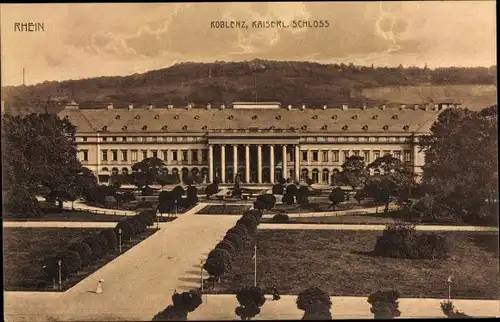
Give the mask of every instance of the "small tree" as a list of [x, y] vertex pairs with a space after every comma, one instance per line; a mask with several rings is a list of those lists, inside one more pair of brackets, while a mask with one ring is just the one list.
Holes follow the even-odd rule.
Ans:
[[288, 192], [283, 195], [282, 200], [283, 204], [292, 205], [293, 205], [295, 201], [294, 196], [290, 194]]
[[256, 204], [259, 200], [259, 207], [262, 207], [263, 205], [263, 208], [257, 208], [254, 204], [254, 208], [264, 210], [269, 210], [273, 208], [274, 208], [276, 201], [276, 197], [272, 194], [261, 194], [263, 195], [258, 195], [256, 199]]
[[294, 184], [289, 184], [286, 188], [286, 194], [290, 195], [294, 197], [296, 197], [298, 192], [298, 189], [296, 185]]
[[440, 303], [442, 311], [449, 318], [470, 318], [472, 317], [468, 315], [455, 309], [454, 304], [450, 301], [445, 301]]
[[115, 228], [115, 231], [118, 236], [119, 232], [119, 229], [121, 229], [121, 235], [122, 241], [131, 239], [134, 234], [134, 229], [128, 220], [122, 220], [120, 221], [119, 221]]
[[176, 200], [178, 201], [184, 196], [185, 192], [184, 188], [181, 186], [176, 186], [172, 191], [173, 195], [174, 195]]
[[331, 319], [331, 315], [330, 311], [332, 303], [329, 294], [325, 292], [317, 287], [311, 287], [307, 289], [300, 292], [296, 300], [297, 308], [304, 311], [304, 315], [303, 320], [310, 319], [327, 319]]
[[218, 243], [215, 247], [215, 249], [222, 249], [226, 250], [232, 257], [236, 253], [236, 249], [234, 245], [230, 241], [226, 240], [222, 240], [222, 241]]
[[116, 250], [118, 245], [118, 238], [114, 229], [106, 229], [99, 232], [97, 239], [102, 248], [104, 244], [106, 245], [106, 249], [109, 250]]
[[357, 201], [359, 205], [364, 198], [365, 196], [365, 193], [362, 191], [364, 190], [359, 190], [357, 191], [356, 192], [354, 197], [356, 201]]
[[207, 199], [210, 199], [210, 196], [217, 194], [219, 189], [218, 188], [218, 184], [214, 183], [212, 183], [208, 185], [207, 186], [205, 189], [205, 194], [207, 195]]
[[231, 242], [235, 247], [237, 251], [241, 250], [243, 246], [243, 241], [241, 236], [237, 234], [231, 233], [227, 233], [224, 238], [224, 240], [227, 240]]
[[158, 202], [158, 212], [162, 214], [164, 213], [168, 213], [169, 214], [175, 212], [176, 195], [171, 191], [163, 191], [159, 193]]
[[307, 186], [300, 186], [300, 187], [298, 190], [297, 197], [297, 201], [300, 205], [304, 205], [308, 203], [309, 189]]
[[102, 245], [100, 244], [95, 236], [87, 236], [81, 241], [86, 244], [90, 247], [92, 254], [91, 256], [93, 261], [94, 260], [98, 259], [101, 257], [103, 253], [102, 249]]
[[345, 200], [345, 194], [343, 190], [339, 187], [337, 187], [333, 189], [329, 196], [329, 199], [332, 203], [332, 207], [335, 211], [335, 207], [342, 202], [346, 201]]
[[219, 278], [225, 273], [225, 269], [224, 260], [221, 258], [211, 257], [213, 258], [208, 258], [205, 262], [203, 266], [203, 269], [209, 273], [209, 274], [213, 279], [213, 288], [215, 288], [215, 281], [220, 279]]
[[350, 185], [354, 191], [358, 186], [363, 186], [369, 175], [365, 165], [364, 158], [360, 156], [349, 156], [346, 160], [342, 165], [342, 170], [341, 177], [345, 184]]
[[399, 317], [401, 313], [398, 308], [398, 304], [399, 292], [395, 290], [378, 290], [370, 295], [367, 300], [372, 306], [370, 310], [374, 315], [374, 319], [392, 319], [395, 317]]
[[77, 242], [69, 245], [68, 250], [74, 251], [78, 253], [80, 257], [81, 261], [81, 266], [86, 267], [90, 265], [92, 258], [92, 251], [89, 245], [85, 243], [81, 242]]
[[198, 202], [198, 197], [197, 195], [198, 191], [196, 187], [194, 186], [189, 186], [186, 190], [187, 199], [189, 204], [190, 205], [196, 205]]
[[260, 309], [264, 304], [266, 300], [264, 295], [264, 291], [258, 287], [247, 287], [238, 291], [236, 295], [238, 301], [240, 306], [235, 309], [235, 314], [241, 318], [241, 320], [249, 320], [255, 316], [260, 313]]
[[69, 250], [62, 252], [59, 256], [62, 262], [61, 271], [63, 278], [67, 278], [68, 276], [77, 272], [81, 269], [82, 264], [81, 263], [81, 259], [78, 253], [74, 251], [70, 250]]
[[153, 317], [152, 321], [186, 321], [187, 319], [187, 315], [188, 313], [180, 308], [176, 307], [173, 305], [169, 305], [168, 307], [158, 313]]
[[282, 195], [284, 192], [285, 188], [283, 184], [280, 183], [278, 184], [273, 185], [272, 189], [272, 193], [275, 194]]

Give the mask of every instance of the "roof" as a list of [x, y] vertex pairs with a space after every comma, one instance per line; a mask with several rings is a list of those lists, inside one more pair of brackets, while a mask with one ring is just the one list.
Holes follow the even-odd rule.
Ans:
[[68, 117], [77, 128], [77, 132], [147, 133], [152, 132], [177, 133], [205, 133], [211, 130], [237, 130], [242, 129], [257, 130], [289, 130], [293, 129], [300, 132], [343, 133], [427, 133], [439, 111], [408, 108], [402, 109], [387, 108], [383, 110], [379, 108], [365, 109], [328, 109], [324, 110], [312, 109], [272, 109], [268, 110], [264, 109], [210, 109], [194, 108], [188, 109], [174, 108], [170, 109], [162, 108], [145, 109], [134, 108], [133, 110], [121, 109], [65, 109], [58, 114], [61, 118]]

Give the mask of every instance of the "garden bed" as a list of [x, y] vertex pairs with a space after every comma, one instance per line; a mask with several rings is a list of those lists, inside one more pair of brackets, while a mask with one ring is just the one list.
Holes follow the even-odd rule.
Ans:
[[244, 211], [250, 210], [250, 206], [246, 205], [208, 205], [203, 208], [196, 213], [198, 215], [216, 215], [214, 214], [221, 215], [242, 215]]
[[[52, 228], [4, 228], [4, 291], [58, 291], [53, 288], [53, 281], [44, 281], [43, 276], [42, 262], [46, 257], [54, 255], [61, 251], [65, 250], [71, 242], [79, 238], [98, 233], [101, 229]], [[62, 283], [62, 291], [67, 290], [120, 255], [119, 251], [115, 251], [107, 254], [101, 258], [92, 262], [90, 266], [82, 269]], [[148, 228], [146, 231], [132, 238], [132, 241], [123, 244], [122, 253], [127, 251], [156, 232], [156, 228]]]
[[4, 218], [4, 221], [24, 222], [27, 221], [62, 221], [85, 222], [117, 222], [130, 216], [119, 215], [103, 214], [96, 214], [88, 212], [78, 211], [71, 211], [65, 210], [60, 213], [53, 213], [43, 214], [40, 216], [33, 217], [13, 218]]
[[[443, 260], [413, 260], [378, 257], [370, 255], [377, 237], [382, 232], [368, 231], [277, 230], [262, 230], [257, 232], [257, 272], [258, 286], [266, 288], [276, 285], [282, 294], [295, 295], [309, 286], [319, 286], [333, 296], [367, 296], [377, 289], [393, 287], [400, 291], [402, 297], [446, 298], [448, 289], [446, 282], [448, 276], [453, 273], [452, 298], [485, 299], [498, 299], [499, 293], [498, 264], [498, 233], [444, 232], [439, 233], [446, 235], [450, 249], [450, 258]], [[228, 293], [233, 294], [244, 285], [253, 285], [253, 247], [249, 247], [233, 261], [231, 271], [222, 277], [215, 290], [207, 289], [208, 293]]]
[[[325, 212], [340, 211], [358, 209], [371, 208], [376, 206], [376, 203], [369, 201], [363, 202], [359, 204], [351, 202], [349, 203], [342, 203], [338, 205], [333, 209], [331, 202], [327, 201], [317, 201], [313, 198], [309, 197], [310, 202], [306, 204], [301, 206], [297, 204], [288, 205], [281, 203], [277, 203], [273, 209], [273, 211], [279, 212], [283, 212], [287, 214], [293, 213], [314, 212]], [[380, 211], [382, 212], [384, 208], [384, 205], [379, 205]]]

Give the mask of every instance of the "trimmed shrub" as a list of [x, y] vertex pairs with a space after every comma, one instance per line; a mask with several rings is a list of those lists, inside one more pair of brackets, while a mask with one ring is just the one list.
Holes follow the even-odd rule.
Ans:
[[445, 301], [440, 303], [442, 311], [449, 318], [470, 318], [472, 317], [468, 315], [455, 309], [454, 304], [450, 301]]
[[118, 237], [114, 229], [106, 229], [101, 231], [100, 231], [98, 235], [98, 240], [102, 247], [106, 242], [106, 247], [108, 251], [111, 250], [116, 250], [118, 246]]
[[252, 216], [259, 222], [262, 217], [263, 214], [262, 211], [261, 211], [257, 209], [253, 209], [246, 211], [242, 214], [244, 215], [248, 215]]
[[392, 319], [395, 317], [399, 317], [401, 313], [398, 308], [398, 304], [399, 292], [395, 290], [378, 290], [370, 295], [367, 300], [372, 306], [370, 310], [374, 315], [374, 319]]
[[197, 204], [199, 200], [197, 195], [198, 193], [198, 189], [194, 186], [188, 186], [186, 192], [187, 200], [189, 201], [189, 205], [195, 205]]
[[286, 194], [287, 194], [294, 197], [297, 196], [298, 190], [297, 186], [295, 184], [291, 184], [286, 187]]
[[226, 240], [222, 240], [222, 241], [218, 243], [215, 247], [215, 249], [222, 249], [226, 250], [232, 257], [236, 253], [236, 249], [234, 245], [230, 241]]
[[289, 216], [286, 214], [277, 214], [273, 216], [272, 221], [275, 222], [287, 222], [289, 220]]
[[304, 315], [303, 319], [312, 319], [317, 317], [321, 317], [323, 319], [331, 319], [331, 315], [330, 311], [332, 304], [329, 294], [322, 290], [317, 287], [311, 287], [300, 292], [296, 300], [297, 308], [304, 311]]
[[57, 262], [59, 258], [58, 256], [48, 256], [50, 257], [46, 257], [43, 261], [43, 266], [44, 278], [48, 281], [53, 281], [53, 279], [58, 279], [58, 266]]
[[257, 227], [257, 223], [258, 223], [257, 219], [253, 216], [249, 215], [243, 215], [237, 222], [236, 224], [240, 224], [246, 227], [248, 231], [252, 233], [256, 231]]
[[211, 276], [213, 276], [217, 279], [225, 273], [226, 269], [224, 264], [224, 260], [221, 258], [215, 257], [211, 257], [213, 258], [208, 258], [205, 262], [203, 266], [203, 269], [208, 272]]
[[207, 185], [207, 187], [205, 189], [205, 194], [207, 195], [207, 199], [209, 199], [211, 195], [218, 193], [218, 185], [215, 183], [214, 183]]
[[103, 255], [101, 243], [100, 245], [95, 236], [87, 236], [81, 241], [86, 244], [90, 247], [92, 254], [91, 256], [93, 261], [94, 260], [98, 259]]
[[151, 187], [147, 186], [146, 187], [142, 189], [141, 194], [143, 196], [152, 196], [154, 193], [153, 189]]
[[59, 258], [60, 258], [62, 262], [61, 271], [63, 278], [65, 278], [72, 274], [76, 273], [80, 270], [82, 266], [81, 259], [78, 253], [74, 251], [70, 250], [67, 250], [59, 254]]
[[264, 204], [264, 208], [263, 209], [269, 210], [273, 208], [274, 208], [276, 201], [276, 197], [272, 194], [263, 194], [258, 196], [257, 195], [256, 201], [260, 201]]
[[122, 242], [131, 238], [134, 234], [134, 229], [130, 222], [126, 219], [122, 220], [120, 220], [117, 224], [115, 228], [115, 231], [118, 237], [119, 233], [119, 229], [121, 229], [121, 232]]
[[275, 194], [282, 195], [284, 193], [285, 189], [284, 185], [282, 184], [275, 184], [272, 188], [272, 193]]
[[282, 198], [283, 205], [284, 204], [289, 205], [293, 205], [295, 201], [295, 200], [294, 196], [289, 193], [285, 193]]
[[236, 295], [238, 301], [240, 306], [235, 309], [235, 314], [239, 316], [243, 320], [248, 320], [254, 317], [260, 313], [260, 309], [264, 304], [266, 300], [264, 295], [264, 291], [258, 287], [247, 287], [238, 291]]
[[259, 210], [265, 210], [266, 208], [266, 204], [261, 200], [256, 200], [253, 204], [254, 209]]
[[250, 232], [246, 226], [240, 223], [229, 229], [226, 233], [227, 234], [236, 234], [242, 237], [243, 240], [247, 240], [251, 238], [251, 236]]
[[301, 204], [305, 204], [308, 203], [309, 189], [307, 186], [300, 186], [300, 188], [298, 190], [296, 198], [297, 198], [297, 203]]
[[187, 316], [188, 312], [184, 311], [180, 308], [178, 308], [172, 305], [170, 305], [162, 311], [158, 313], [153, 317], [152, 321], [187, 321]]
[[222, 259], [224, 265], [224, 269], [226, 273], [227, 272], [232, 268], [231, 257], [230, 253], [228, 251], [224, 249], [219, 248], [211, 251], [208, 255], [207, 260], [212, 259]]
[[86, 267], [90, 265], [92, 258], [92, 251], [89, 245], [85, 243], [81, 242], [77, 242], [69, 245], [68, 250], [74, 251], [78, 253], [80, 257], [81, 261], [81, 266]]
[[137, 200], [136, 199], [134, 193], [130, 192], [124, 192], [122, 196], [122, 200], [125, 202], [129, 202]]
[[172, 191], [173, 194], [175, 199], [179, 201], [180, 200], [183, 195], [184, 197], [185, 192], [184, 188], [181, 186], [176, 186]]
[[202, 304], [201, 293], [196, 291], [188, 291], [190, 292], [176, 293], [172, 296], [172, 302], [175, 307], [186, 312], [192, 312]]
[[227, 233], [224, 238], [224, 240], [227, 240], [231, 242], [235, 247], [237, 251], [239, 251], [241, 250], [243, 246], [243, 242], [242, 237], [238, 234], [231, 233]]
[[130, 217], [123, 220], [125, 220], [129, 223], [132, 228], [132, 236], [135, 236], [139, 234], [140, 233], [141, 225], [139, 221], [135, 218], [134, 219], [135, 215], [134, 217]]
[[141, 212], [135, 216], [139, 219], [137, 220], [144, 221], [146, 224], [146, 226], [150, 226], [154, 225], [154, 224], [157, 219], [157, 211], [155, 210], [148, 210]]

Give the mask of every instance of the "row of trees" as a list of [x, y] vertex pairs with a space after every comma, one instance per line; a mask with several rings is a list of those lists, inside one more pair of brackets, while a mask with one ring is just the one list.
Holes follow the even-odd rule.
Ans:
[[179, 293], [175, 292], [172, 296], [172, 301], [173, 305], [169, 305], [162, 311], [157, 314], [153, 317], [152, 321], [186, 321], [189, 312], [192, 312], [202, 304], [202, 296], [201, 292], [197, 291], [191, 291], [187, 292]]

